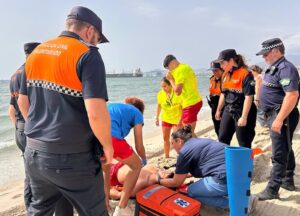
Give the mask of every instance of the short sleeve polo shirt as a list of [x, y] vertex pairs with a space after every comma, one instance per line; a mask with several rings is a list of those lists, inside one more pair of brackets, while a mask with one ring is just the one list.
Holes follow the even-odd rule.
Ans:
[[264, 72], [263, 77], [263, 82], [261, 87], [260, 96], [260, 107], [263, 111], [267, 112], [275, 108], [279, 108], [283, 102], [284, 97], [286, 92], [297, 91], [299, 90], [299, 74], [296, 67], [290, 62], [283, 57], [274, 64]]
[[26, 61], [25, 72], [22, 77], [20, 93], [29, 97], [30, 105], [24, 133], [30, 138], [46, 144], [54, 143], [62, 148], [68, 146], [68, 149], [76, 149], [76, 146], [88, 145], [93, 142], [95, 137], [90, 127], [84, 100], [90, 98], [99, 98], [104, 100], [108, 100], [104, 64], [97, 47], [86, 44], [77, 34], [71, 32], [65, 31], [59, 37], [41, 44], [30, 54]]

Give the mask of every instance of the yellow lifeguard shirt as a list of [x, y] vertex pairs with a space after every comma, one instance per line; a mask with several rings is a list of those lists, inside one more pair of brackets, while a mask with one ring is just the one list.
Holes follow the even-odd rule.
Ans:
[[161, 107], [161, 120], [170, 124], [178, 124], [181, 118], [182, 112], [182, 100], [180, 96], [177, 96], [173, 90], [172, 91], [169, 97], [164, 90], [160, 90], [157, 95], [157, 102]]
[[183, 84], [183, 87], [182, 92], [180, 96], [182, 97], [182, 108], [185, 108], [196, 104], [202, 100], [202, 99], [197, 87], [197, 78], [193, 70], [189, 65], [185, 64], [180, 64], [170, 73], [173, 75], [175, 82], [176, 85], [181, 84]]

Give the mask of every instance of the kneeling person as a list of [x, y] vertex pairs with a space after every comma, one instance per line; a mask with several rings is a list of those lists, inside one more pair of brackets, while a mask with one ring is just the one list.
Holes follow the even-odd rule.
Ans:
[[[121, 103], [113, 103], [108, 105], [108, 107], [111, 119], [112, 139], [112, 142], [114, 150], [114, 158], [119, 161], [127, 165], [131, 169], [128, 171], [128, 175], [124, 183], [124, 187], [121, 193], [121, 196], [119, 204], [115, 211], [114, 216], [123, 214], [118, 212], [127, 211], [123, 209], [127, 207], [128, 200], [135, 185], [137, 181], [142, 165], [146, 165], [147, 162], [145, 153], [145, 149], [143, 144], [142, 129], [144, 122], [143, 118], [144, 106], [144, 102], [136, 97], [129, 97], [125, 99], [125, 104]], [[125, 138], [129, 133], [133, 127], [134, 132], [135, 148], [138, 154], [136, 154], [127, 142]], [[141, 162], [140, 157], [142, 160]]]

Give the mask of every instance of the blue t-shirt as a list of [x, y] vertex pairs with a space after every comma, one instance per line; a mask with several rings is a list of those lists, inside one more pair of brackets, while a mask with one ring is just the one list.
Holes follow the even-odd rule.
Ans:
[[128, 104], [117, 103], [113, 103], [108, 105], [111, 121], [111, 126], [112, 136], [119, 139], [123, 139], [128, 135], [130, 131], [135, 125], [142, 124], [144, 123], [143, 116], [143, 115], [137, 108], [132, 105]]
[[211, 176], [221, 180], [226, 179], [225, 154], [225, 150], [226, 144], [220, 143], [211, 139], [203, 138], [191, 138], [185, 143], [181, 149], [177, 160], [175, 174], [184, 174], [191, 173], [195, 177], [199, 178]]

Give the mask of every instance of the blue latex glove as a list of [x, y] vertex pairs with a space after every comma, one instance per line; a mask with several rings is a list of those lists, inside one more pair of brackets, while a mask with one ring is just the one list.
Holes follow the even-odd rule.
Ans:
[[143, 159], [142, 162], [143, 167], [144, 166], [147, 165], [147, 159]]

